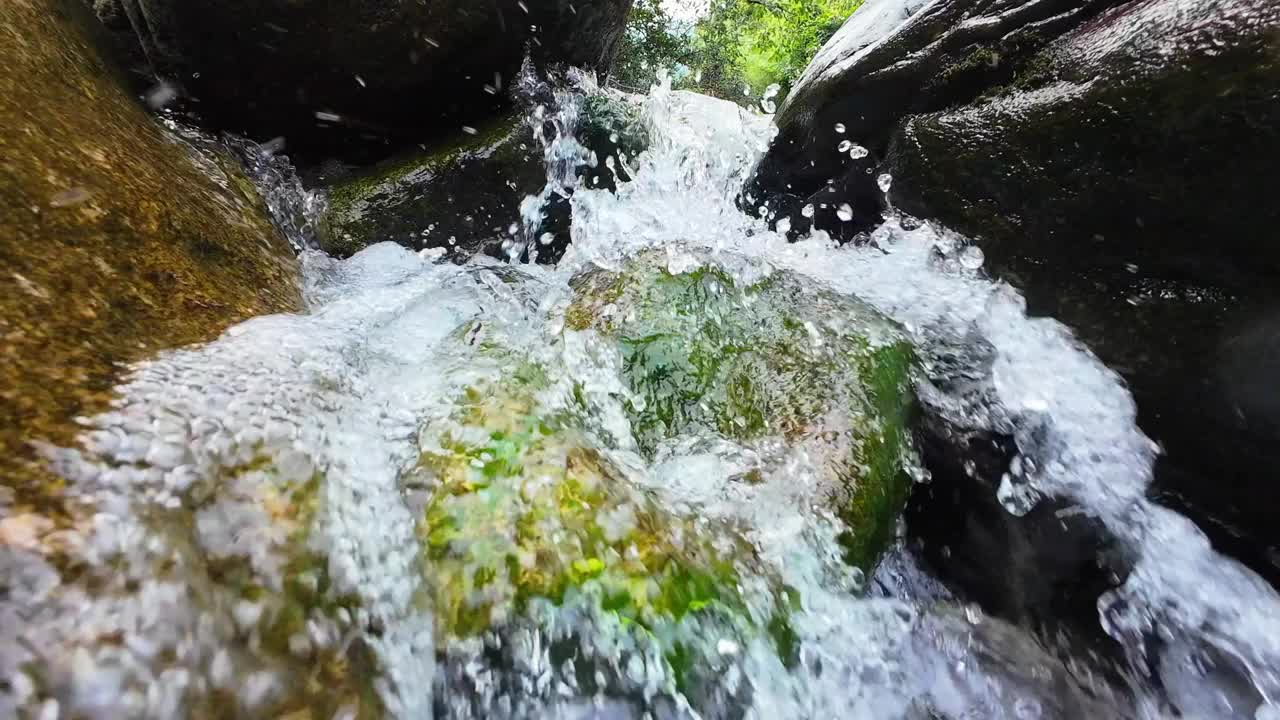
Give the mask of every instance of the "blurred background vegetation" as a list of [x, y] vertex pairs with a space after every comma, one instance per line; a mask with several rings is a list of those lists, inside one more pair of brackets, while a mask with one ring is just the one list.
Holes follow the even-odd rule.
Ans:
[[864, 0], [636, 0], [623, 46], [611, 74], [611, 84], [627, 90], [644, 91], [655, 82], [660, 69], [669, 72], [676, 88], [694, 90], [745, 104], [756, 104], [770, 85], [780, 85], [779, 100], [785, 96], [813, 56]]

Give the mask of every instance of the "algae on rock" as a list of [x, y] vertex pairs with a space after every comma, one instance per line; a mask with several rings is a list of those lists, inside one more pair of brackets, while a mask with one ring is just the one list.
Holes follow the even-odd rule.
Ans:
[[18, 505], [57, 513], [60, 483], [47, 472], [29, 444], [35, 439], [68, 446], [77, 434], [74, 418], [93, 415], [106, 407], [123, 365], [165, 348], [210, 340], [228, 326], [253, 316], [298, 309], [301, 303], [293, 253], [269, 221], [266, 209], [230, 157], [198, 164], [192, 150], [159, 126], [125, 90], [117, 69], [104, 59], [96, 21], [78, 0], [23, 0], [0, 4], [0, 54], [8, 64], [0, 79], [0, 265], [0, 346], [0, 473], [17, 493]]
[[463, 132], [429, 149], [412, 151], [365, 170], [332, 180], [328, 190], [329, 210], [319, 232], [322, 249], [338, 257], [347, 257], [375, 242], [392, 241], [413, 249], [442, 248], [468, 256], [508, 237], [509, 224], [520, 221], [520, 202], [525, 196], [540, 193], [546, 179], [540, 151], [520, 117], [511, 116], [494, 121], [472, 133]]
[[665, 509], [588, 440], [579, 418], [567, 411], [543, 410], [536, 396], [550, 387], [544, 370], [527, 363], [499, 384], [470, 387], [459, 400], [452, 416], [425, 428], [419, 469], [435, 486], [418, 525], [439, 643], [475, 636], [503, 626], [528, 612], [531, 604], [586, 606], [618, 625], [635, 643], [649, 643], [665, 659], [674, 688], [682, 691], [702, 681], [693, 661], [714, 650], [694, 643], [684, 621], [718, 628], [716, 637], [764, 638], [785, 658], [794, 651], [788, 618], [794, 603], [791, 591], [778, 585], [763, 592], [763, 598], [745, 595], [740, 572], [763, 573], [753, 547], [729, 524], [709, 523]]
[[857, 300], [803, 284], [783, 272], [746, 287], [715, 265], [679, 273], [669, 272], [658, 253], [641, 256], [621, 272], [593, 271], [574, 280], [575, 298], [566, 317], [570, 329], [593, 330], [616, 340], [627, 382], [636, 396], [627, 406], [640, 448], [651, 455], [666, 441], [689, 433], [716, 434], [744, 442], [778, 436], [817, 457], [827, 476], [826, 492], [849, 530], [843, 540], [849, 562], [868, 571], [889, 541], [912, 484], [906, 470], [910, 448], [910, 424], [915, 405], [910, 376], [914, 361], [912, 348], [895, 325]]

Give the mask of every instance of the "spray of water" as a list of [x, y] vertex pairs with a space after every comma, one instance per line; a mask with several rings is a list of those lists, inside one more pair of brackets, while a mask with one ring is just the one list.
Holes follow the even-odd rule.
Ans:
[[[0, 601], [0, 713], [165, 717], [190, 712], [258, 714], [306, 709], [347, 718], [375, 708], [403, 717], [759, 717], [952, 718], [1161, 717], [1175, 706], [1190, 717], [1267, 717], [1280, 689], [1280, 638], [1272, 629], [1280, 597], [1239, 565], [1214, 554], [1194, 525], [1144, 499], [1156, 450], [1135, 426], [1133, 403], [1120, 381], [1053, 320], [1028, 318], [1017, 292], [982, 275], [980, 255], [945, 230], [888, 222], [861, 247], [840, 247], [821, 235], [794, 244], [736, 208], [733, 198], [772, 133], [767, 120], [728, 103], [659, 87], [641, 100], [653, 143], [616, 193], [575, 187], [573, 173], [584, 154], [574, 138], [575, 99], [559, 95], [535, 120], [549, 166], [547, 189], [528, 202], [517, 258], [534, 245], [537, 222], [552, 195], [573, 196], [572, 246], [556, 268], [478, 259], [459, 267], [382, 243], [341, 262], [311, 250], [302, 253], [307, 313], [249, 320], [208, 345], [169, 352], [134, 368], [111, 411], [89, 419], [79, 448], [43, 448], [68, 483], [73, 517], [53, 534], [0, 503], [0, 567], [12, 582]], [[869, 594], [866, 579], [842, 562], [835, 538], [842, 525], [814, 496], [815, 470], [803, 453], [696, 435], [679, 438], [650, 459], [640, 453], [621, 404], [629, 395], [610, 344], [564, 326], [572, 278], [595, 268], [620, 268], [639, 253], [656, 253], [674, 274], [709, 265], [744, 283], [779, 273], [864, 300], [896, 320], [919, 345], [976, 334], [995, 350], [982, 404], [933, 395], [936, 411], [1016, 436], [1022, 459], [1000, 489], [1000, 500], [1016, 515], [1047, 496], [1065, 499], [1103, 522], [1136, 559], [1124, 585], [1099, 600], [1099, 615], [1133, 660], [1132, 686], [1114, 692], [1054, 660], [1018, 631], [954, 601], [903, 554], [891, 554]], [[731, 526], [757, 559], [740, 573], [745, 615], [765, 614], [776, 582], [795, 589], [794, 657], [787, 663], [772, 644], [722, 625], [691, 623], [672, 631], [710, 663], [705, 682], [681, 688], [668, 657], [583, 599], [531, 604], [520, 617], [493, 618], [495, 630], [465, 639], [438, 638], [431, 590], [442, 578], [415, 527], [436, 486], [419, 469], [457, 426], [459, 396], [501, 396], [511, 378], [532, 364], [546, 375], [527, 401], [541, 413], [579, 412], [583, 442], [631, 489], [707, 533]], [[641, 506], [625, 499], [598, 522], [621, 533]], [[756, 483], [739, 482], [748, 469], [762, 470]]]

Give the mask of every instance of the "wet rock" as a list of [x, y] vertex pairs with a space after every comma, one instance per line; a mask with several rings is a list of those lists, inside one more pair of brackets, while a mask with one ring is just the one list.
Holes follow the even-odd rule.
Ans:
[[[526, 198], [542, 196], [549, 182], [543, 145], [567, 131], [548, 121], [538, 135], [518, 113], [453, 135], [438, 144], [394, 157], [370, 168], [347, 168], [335, 162], [321, 169], [315, 182], [327, 190], [329, 208], [320, 231], [320, 246], [333, 256], [347, 257], [372, 243], [393, 241], [412, 249], [441, 248], [459, 261], [483, 252], [505, 259], [515, 245], [531, 240], [540, 262], [557, 262], [570, 242], [571, 210], [567, 196], [552, 189], [534, 227], [526, 229]], [[632, 105], [602, 93], [571, 97], [581, 108], [574, 117], [576, 141], [581, 144], [576, 173], [584, 187], [615, 190], [618, 183], [631, 179], [626, 165], [648, 146], [647, 132]]]
[[119, 0], [156, 71], [185, 87], [202, 115], [232, 129], [267, 138], [284, 135], [295, 148], [353, 149], [350, 141], [365, 136], [415, 141], [428, 129], [477, 123], [500, 107], [528, 49], [539, 61], [564, 63], [602, 71], [607, 70], [624, 27], [632, 0], [530, 0], [526, 2], [476, 3], [445, 0], [393, 3], [359, 0], [324, 3], [300, 3], [281, 0]]
[[228, 155], [211, 151], [196, 151], [162, 128], [122, 90], [118, 70], [102, 57], [98, 26], [82, 2], [67, 0], [26, 0], [0, 5], [0, 53], [9, 68], [0, 80], [0, 261], [0, 346], [0, 476], [16, 490], [16, 506], [45, 508], [62, 485], [48, 477], [29, 442], [35, 440], [70, 446], [78, 432], [75, 419], [104, 410], [125, 364], [166, 348], [212, 339], [228, 326], [255, 315], [299, 309], [300, 298], [293, 252], [272, 225], [257, 192]]
[[912, 483], [906, 469], [910, 459], [910, 428], [915, 406], [910, 377], [915, 355], [897, 328], [873, 310], [853, 299], [806, 287], [782, 273], [745, 285], [714, 266], [673, 273], [659, 255], [644, 256], [622, 273], [593, 272], [575, 280], [576, 298], [565, 317], [569, 327], [594, 330], [616, 340], [622, 356], [623, 374], [637, 398], [627, 404], [633, 430], [643, 451], [653, 454], [663, 442], [689, 432], [710, 432], [745, 442], [773, 437], [804, 447], [825, 475], [823, 492], [849, 529], [843, 540], [848, 562], [869, 571], [889, 540]]
[[1112, 534], [1098, 521], [1070, 503], [1052, 498], [1043, 499], [1025, 512], [1013, 512], [1001, 500], [1001, 484], [1014, 482], [1036, 463], [1034, 448], [1020, 448], [1013, 437], [1018, 430], [1003, 414], [991, 418], [993, 429], [977, 427], [967, 418], [988, 416], [999, 407], [990, 396], [994, 348], [971, 335], [962, 338], [936, 339], [924, 353], [928, 379], [922, 386], [923, 417], [916, 427], [916, 439], [931, 480], [914, 491], [905, 514], [911, 547], [948, 586], [994, 615], [1032, 631], [1047, 644], [1074, 656], [1119, 660], [1121, 647], [1108, 637], [1098, 621], [1097, 598], [1119, 584], [1127, 573], [1128, 562]]
[[1029, 60], [1011, 84], [989, 86], [983, 98], [944, 112], [906, 118], [897, 132], [885, 169], [895, 177], [890, 199], [906, 211], [936, 219], [980, 239], [989, 257], [1019, 253], [1050, 259], [1085, 255], [1097, 265], [1133, 262], [1206, 282], [1280, 270], [1280, 257], [1270, 243], [1280, 212], [1267, 191], [1279, 172], [1270, 160], [1280, 147], [1280, 44], [1280, 8], [1264, 0], [1137, 0], [1109, 10], [1057, 38]]
[[[445, 703], [481, 703], [471, 709], [484, 712], [486, 689], [475, 687], [475, 643], [484, 642], [486, 657], [511, 655], [497, 667], [521, 673], [532, 660], [515, 658], [549, 644], [552, 666], [538, 684], [544, 695], [556, 687], [567, 693], [623, 698], [642, 692], [675, 698], [678, 692], [714, 717], [741, 703], [736, 685], [722, 677], [737, 660], [724, 649], [763, 640], [785, 659], [795, 651], [789, 618], [794, 600], [779, 583], [761, 588], [757, 579], [766, 574], [749, 543], [731, 525], [679, 514], [659, 504], [589, 439], [573, 411], [549, 411], [537, 398], [552, 389], [544, 369], [528, 362], [497, 384], [472, 385], [457, 401], [452, 415], [425, 426], [420, 441], [423, 451], [411, 480], [431, 488], [418, 528], [436, 632], [450, 691]], [[539, 690], [506, 688], [516, 706], [539, 699]], [[470, 686], [473, 700], [457, 689]]]
[[1220, 551], [1233, 555], [1275, 584], [1280, 583], [1280, 536], [1271, 520], [1280, 509], [1272, 471], [1279, 459], [1275, 450], [1280, 434], [1280, 413], [1270, 381], [1278, 370], [1275, 355], [1280, 299], [1272, 283], [1208, 284], [1138, 265], [1116, 268], [1057, 263], [1019, 256], [1000, 263], [999, 273], [1023, 289], [1031, 313], [1057, 318], [1070, 325], [1091, 350], [1124, 377], [1137, 403], [1139, 426], [1161, 446], [1151, 496], [1193, 518]]
[[321, 173], [320, 184], [328, 186], [328, 210], [320, 230], [320, 247], [335, 257], [347, 257], [375, 242], [392, 241], [413, 249], [442, 248], [463, 259], [512, 237], [508, 227], [520, 221], [520, 204], [525, 196], [538, 194], [547, 180], [540, 148], [522, 118], [508, 117], [477, 128], [474, 134], [459, 132], [439, 145], [391, 159], [372, 168], [347, 171], [340, 167]]
[[[1270, 160], [1280, 148], [1279, 8], [1262, 0], [1029, 3], [950, 0], [927, 5], [871, 2], [857, 12], [813, 64], [779, 116], [781, 131], [748, 188], [804, 233], [814, 224], [845, 240], [877, 221], [886, 198], [870, 182], [884, 172], [893, 178], [887, 198], [899, 210], [941, 222], [976, 239], [987, 257], [987, 270], [1024, 291], [1031, 314], [1052, 316], [1071, 326], [1096, 354], [1125, 377], [1138, 402], [1140, 426], [1163, 446], [1152, 493], [1195, 519], [1218, 545], [1276, 582], [1280, 538], [1269, 521], [1280, 500], [1267, 469], [1276, 464], [1274, 405], [1253, 382], [1270, 368], [1266, 346], [1259, 329], [1276, 306], [1274, 287], [1280, 260], [1271, 241], [1280, 212], [1268, 194], [1278, 171]], [[865, 166], [834, 148], [845, 137], [869, 148]], [[832, 216], [842, 202], [854, 211], [850, 223]], [[796, 209], [815, 204], [812, 223]]]
[[[845, 241], [879, 223], [884, 197], [876, 182], [893, 135], [905, 117], [965, 104], [993, 87], [1011, 82], [1030, 64], [1030, 58], [1056, 36], [1116, 2], [1112, 0], [944, 0], [928, 3], [917, 0], [870, 0], [857, 11], [812, 62], [776, 116], [779, 131], [744, 192], [758, 204], [766, 200], [779, 216], [789, 216], [793, 232], [802, 234], [814, 225]], [[835, 210], [847, 202], [852, 217], [840, 218]], [[808, 204], [814, 209], [808, 214], [799, 212]]]

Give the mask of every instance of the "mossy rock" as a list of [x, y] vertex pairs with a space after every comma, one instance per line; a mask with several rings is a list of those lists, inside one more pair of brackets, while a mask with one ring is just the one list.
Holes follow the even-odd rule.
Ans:
[[[261, 454], [248, 463], [227, 468], [208, 480], [203, 488], [217, 494], [203, 501], [191, 496], [198, 513], [176, 512], [170, 519], [169, 537], [182, 537], [199, 524], [199, 511], [210, 511], [215, 522], [227, 522], [219, 511], [260, 519], [264, 525], [254, 527], [249, 541], [216, 548], [190, 535], [191, 566], [203, 571], [190, 579], [196, 596], [211, 608], [220, 607], [235, 614], [247, 611], [257, 618], [226, 646], [238, 662], [237, 672], [243, 675], [255, 668], [267, 669], [281, 678], [280, 689], [263, 705], [241, 709], [255, 715], [332, 717], [340, 711], [354, 711], [359, 719], [383, 717], [385, 707], [373, 684], [380, 671], [379, 663], [355, 633], [354, 619], [361, 605], [359, 597], [338, 590], [331, 575], [328, 556], [318, 549], [313, 537], [321, 509], [323, 474], [317, 471], [305, 479], [283, 478], [272, 458]], [[192, 700], [215, 710], [230, 688], [220, 688]]]
[[7, 68], [0, 81], [0, 284], [0, 477], [16, 491], [20, 506], [57, 514], [61, 484], [46, 471], [29, 443], [38, 440], [60, 445], [72, 444], [78, 431], [74, 418], [104, 411], [125, 364], [166, 348], [210, 340], [230, 325], [253, 316], [301, 308], [295, 256], [270, 221], [265, 207], [232, 158], [216, 153], [197, 154], [149, 117], [125, 92], [118, 72], [101, 54], [100, 27], [79, 0], [18, 0], [0, 5], [0, 51]]
[[860, 301], [807, 285], [784, 272], [745, 286], [713, 264], [683, 273], [668, 272], [659, 253], [637, 258], [622, 272], [593, 271], [574, 279], [575, 298], [566, 315], [570, 329], [594, 330], [615, 341], [622, 358], [624, 376], [636, 397], [626, 405], [641, 450], [652, 455], [664, 441], [688, 434], [713, 434], [741, 441], [781, 438], [791, 445], [802, 444], [821, 464], [832, 506], [849, 528], [844, 540], [848, 562], [869, 571], [889, 541], [912, 484], [906, 470], [910, 449], [910, 426], [916, 405], [911, 380], [913, 349], [896, 326]]
[[771, 643], [785, 660], [796, 651], [788, 617], [799, 600], [792, 591], [775, 582], [761, 593], [747, 594], [742, 585], [743, 573], [767, 577], [751, 545], [731, 525], [676, 515], [634, 484], [583, 432], [581, 420], [568, 411], [546, 411], [536, 398], [550, 387], [544, 370], [527, 363], [500, 382], [471, 387], [458, 400], [452, 417], [430, 425], [424, 432], [420, 471], [432, 478], [434, 489], [418, 526], [440, 644], [495, 631], [528, 614], [532, 605], [587, 607], [642, 646], [647, 644], [666, 660], [673, 690], [684, 692], [708, 679], [702, 676], [718, 663], [705, 638], [731, 638], [744, 645], [756, 638]]
[[[329, 207], [320, 228], [321, 247], [332, 256], [347, 257], [375, 242], [393, 241], [411, 249], [443, 248], [460, 260], [484, 251], [503, 257], [502, 244], [513, 238], [510, 228], [514, 225], [523, 233], [521, 205], [528, 196], [541, 194], [548, 180], [541, 147], [523, 116], [514, 113], [468, 132], [459, 130], [434, 145], [410, 151], [368, 168], [320, 180], [327, 188]], [[588, 187], [615, 190], [617, 182], [631, 180], [625, 166], [648, 146], [648, 133], [636, 107], [598, 92], [583, 97], [577, 139], [596, 159], [579, 167], [578, 173]], [[534, 236], [552, 235], [552, 242], [538, 246], [540, 261], [558, 261], [569, 241], [570, 209], [566, 198], [553, 197]]]
[[374, 166], [328, 182], [329, 208], [320, 229], [321, 247], [332, 255], [346, 257], [375, 242], [392, 241], [413, 249], [444, 248], [465, 258], [510, 237], [509, 226], [520, 221], [520, 203], [528, 195], [540, 193], [546, 180], [540, 148], [521, 117], [510, 116], [479, 127], [473, 134], [459, 130], [436, 145], [404, 154]]
[[96, 3], [107, 21], [118, 23], [124, 14], [156, 72], [176, 80], [199, 103], [202, 117], [258, 138], [285, 137], [294, 151], [309, 157], [346, 156], [389, 139], [399, 142], [492, 117], [509, 105], [509, 93], [527, 55], [540, 65], [559, 63], [606, 73], [624, 31], [632, 0], [534, 0], [478, 4], [469, 0], [418, 0], [390, 3], [383, 0], [337, 0], [317, 3], [292, 0], [118, 0]]

